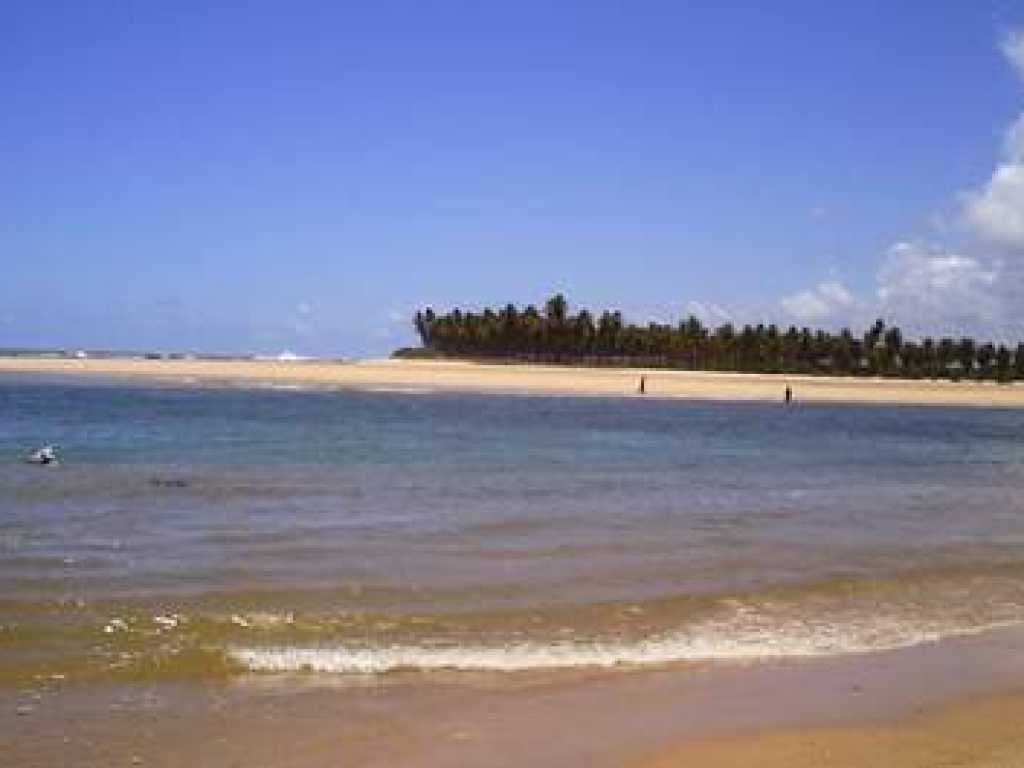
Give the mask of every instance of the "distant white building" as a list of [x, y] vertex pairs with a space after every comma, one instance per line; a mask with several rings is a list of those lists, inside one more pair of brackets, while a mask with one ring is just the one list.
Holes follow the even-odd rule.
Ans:
[[300, 355], [289, 350], [285, 350], [276, 355], [256, 355], [254, 359], [262, 361], [292, 362], [305, 361], [310, 361], [318, 358], [310, 356]]

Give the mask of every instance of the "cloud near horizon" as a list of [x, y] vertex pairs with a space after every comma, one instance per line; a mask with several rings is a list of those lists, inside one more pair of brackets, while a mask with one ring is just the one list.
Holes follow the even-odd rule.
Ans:
[[[1006, 131], [1000, 159], [989, 179], [979, 188], [961, 196], [959, 215], [966, 233], [966, 244], [956, 250], [944, 244], [929, 247], [912, 238], [889, 247], [875, 276], [876, 286], [874, 297], [864, 301], [857, 300], [846, 287], [833, 280], [783, 298], [780, 303], [782, 311], [791, 319], [836, 324], [858, 324], [880, 315], [915, 334], [976, 334], [998, 339], [1019, 336], [1024, 327], [1024, 310], [1019, 299], [1024, 295], [1024, 111]], [[1005, 57], [1024, 82], [1024, 28], [1005, 35], [1000, 47]]]
[[900, 242], [891, 247], [878, 273], [877, 304], [880, 315], [891, 318], [914, 330], [954, 335], [970, 329], [999, 331], [1003, 310], [1002, 303], [996, 295], [1000, 273], [1000, 266], [941, 248], [931, 249], [917, 242]]
[[685, 307], [685, 314], [699, 318], [702, 322], [715, 326], [733, 322], [733, 314], [727, 309], [713, 302], [703, 302], [694, 300], [687, 303]]
[[787, 314], [802, 322], [817, 322], [847, 315], [856, 304], [856, 300], [852, 293], [837, 281], [826, 281], [811, 289], [802, 291], [782, 299], [782, 307]]

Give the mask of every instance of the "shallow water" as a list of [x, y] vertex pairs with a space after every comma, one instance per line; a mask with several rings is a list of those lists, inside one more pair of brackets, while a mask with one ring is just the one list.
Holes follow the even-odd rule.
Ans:
[[[1024, 621], [1024, 411], [979, 409], [703, 403], [659, 400], [139, 385], [3, 377], [0, 391], [0, 680], [230, 675], [263, 670], [378, 673], [399, 669], [521, 669], [840, 653], [898, 646]], [[19, 461], [26, 450], [51, 441], [61, 446], [63, 465], [44, 469]]]

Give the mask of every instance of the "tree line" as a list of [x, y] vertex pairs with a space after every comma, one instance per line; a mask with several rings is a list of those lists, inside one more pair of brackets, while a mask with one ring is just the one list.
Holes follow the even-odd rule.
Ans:
[[625, 322], [621, 312], [605, 310], [596, 316], [584, 308], [572, 315], [566, 298], [558, 293], [547, 300], [542, 308], [531, 305], [521, 308], [511, 304], [499, 309], [487, 308], [477, 312], [456, 309], [441, 315], [428, 308], [417, 312], [413, 322], [424, 349], [398, 351], [397, 355], [424, 355], [495, 360], [596, 365], [658, 367], [696, 370], [777, 373], [890, 376], [908, 378], [987, 379], [1001, 381], [1024, 379], [1024, 342], [1012, 349], [1004, 344], [976, 341], [973, 337], [908, 340], [897, 326], [888, 326], [881, 318], [858, 337], [847, 328], [835, 333], [823, 330], [760, 324], [737, 327], [730, 322], [711, 329], [693, 315], [673, 325], [652, 322], [642, 326]]

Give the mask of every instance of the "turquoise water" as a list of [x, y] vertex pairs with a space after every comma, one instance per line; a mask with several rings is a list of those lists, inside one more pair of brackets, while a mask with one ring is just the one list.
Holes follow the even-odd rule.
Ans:
[[[87, 678], [109, 675], [247, 674], [267, 669], [334, 673], [445, 668], [512, 669], [859, 651], [902, 645], [1024, 620], [1024, 413], [1012, 410], [703, 403], [662, 400], [136, 385], [6, 377], [0, 388], [0, 680], [50, 674]], [[43, 443], [59, 444], [64, 462], [55, 469], [26, 465], [20, 457]]]

